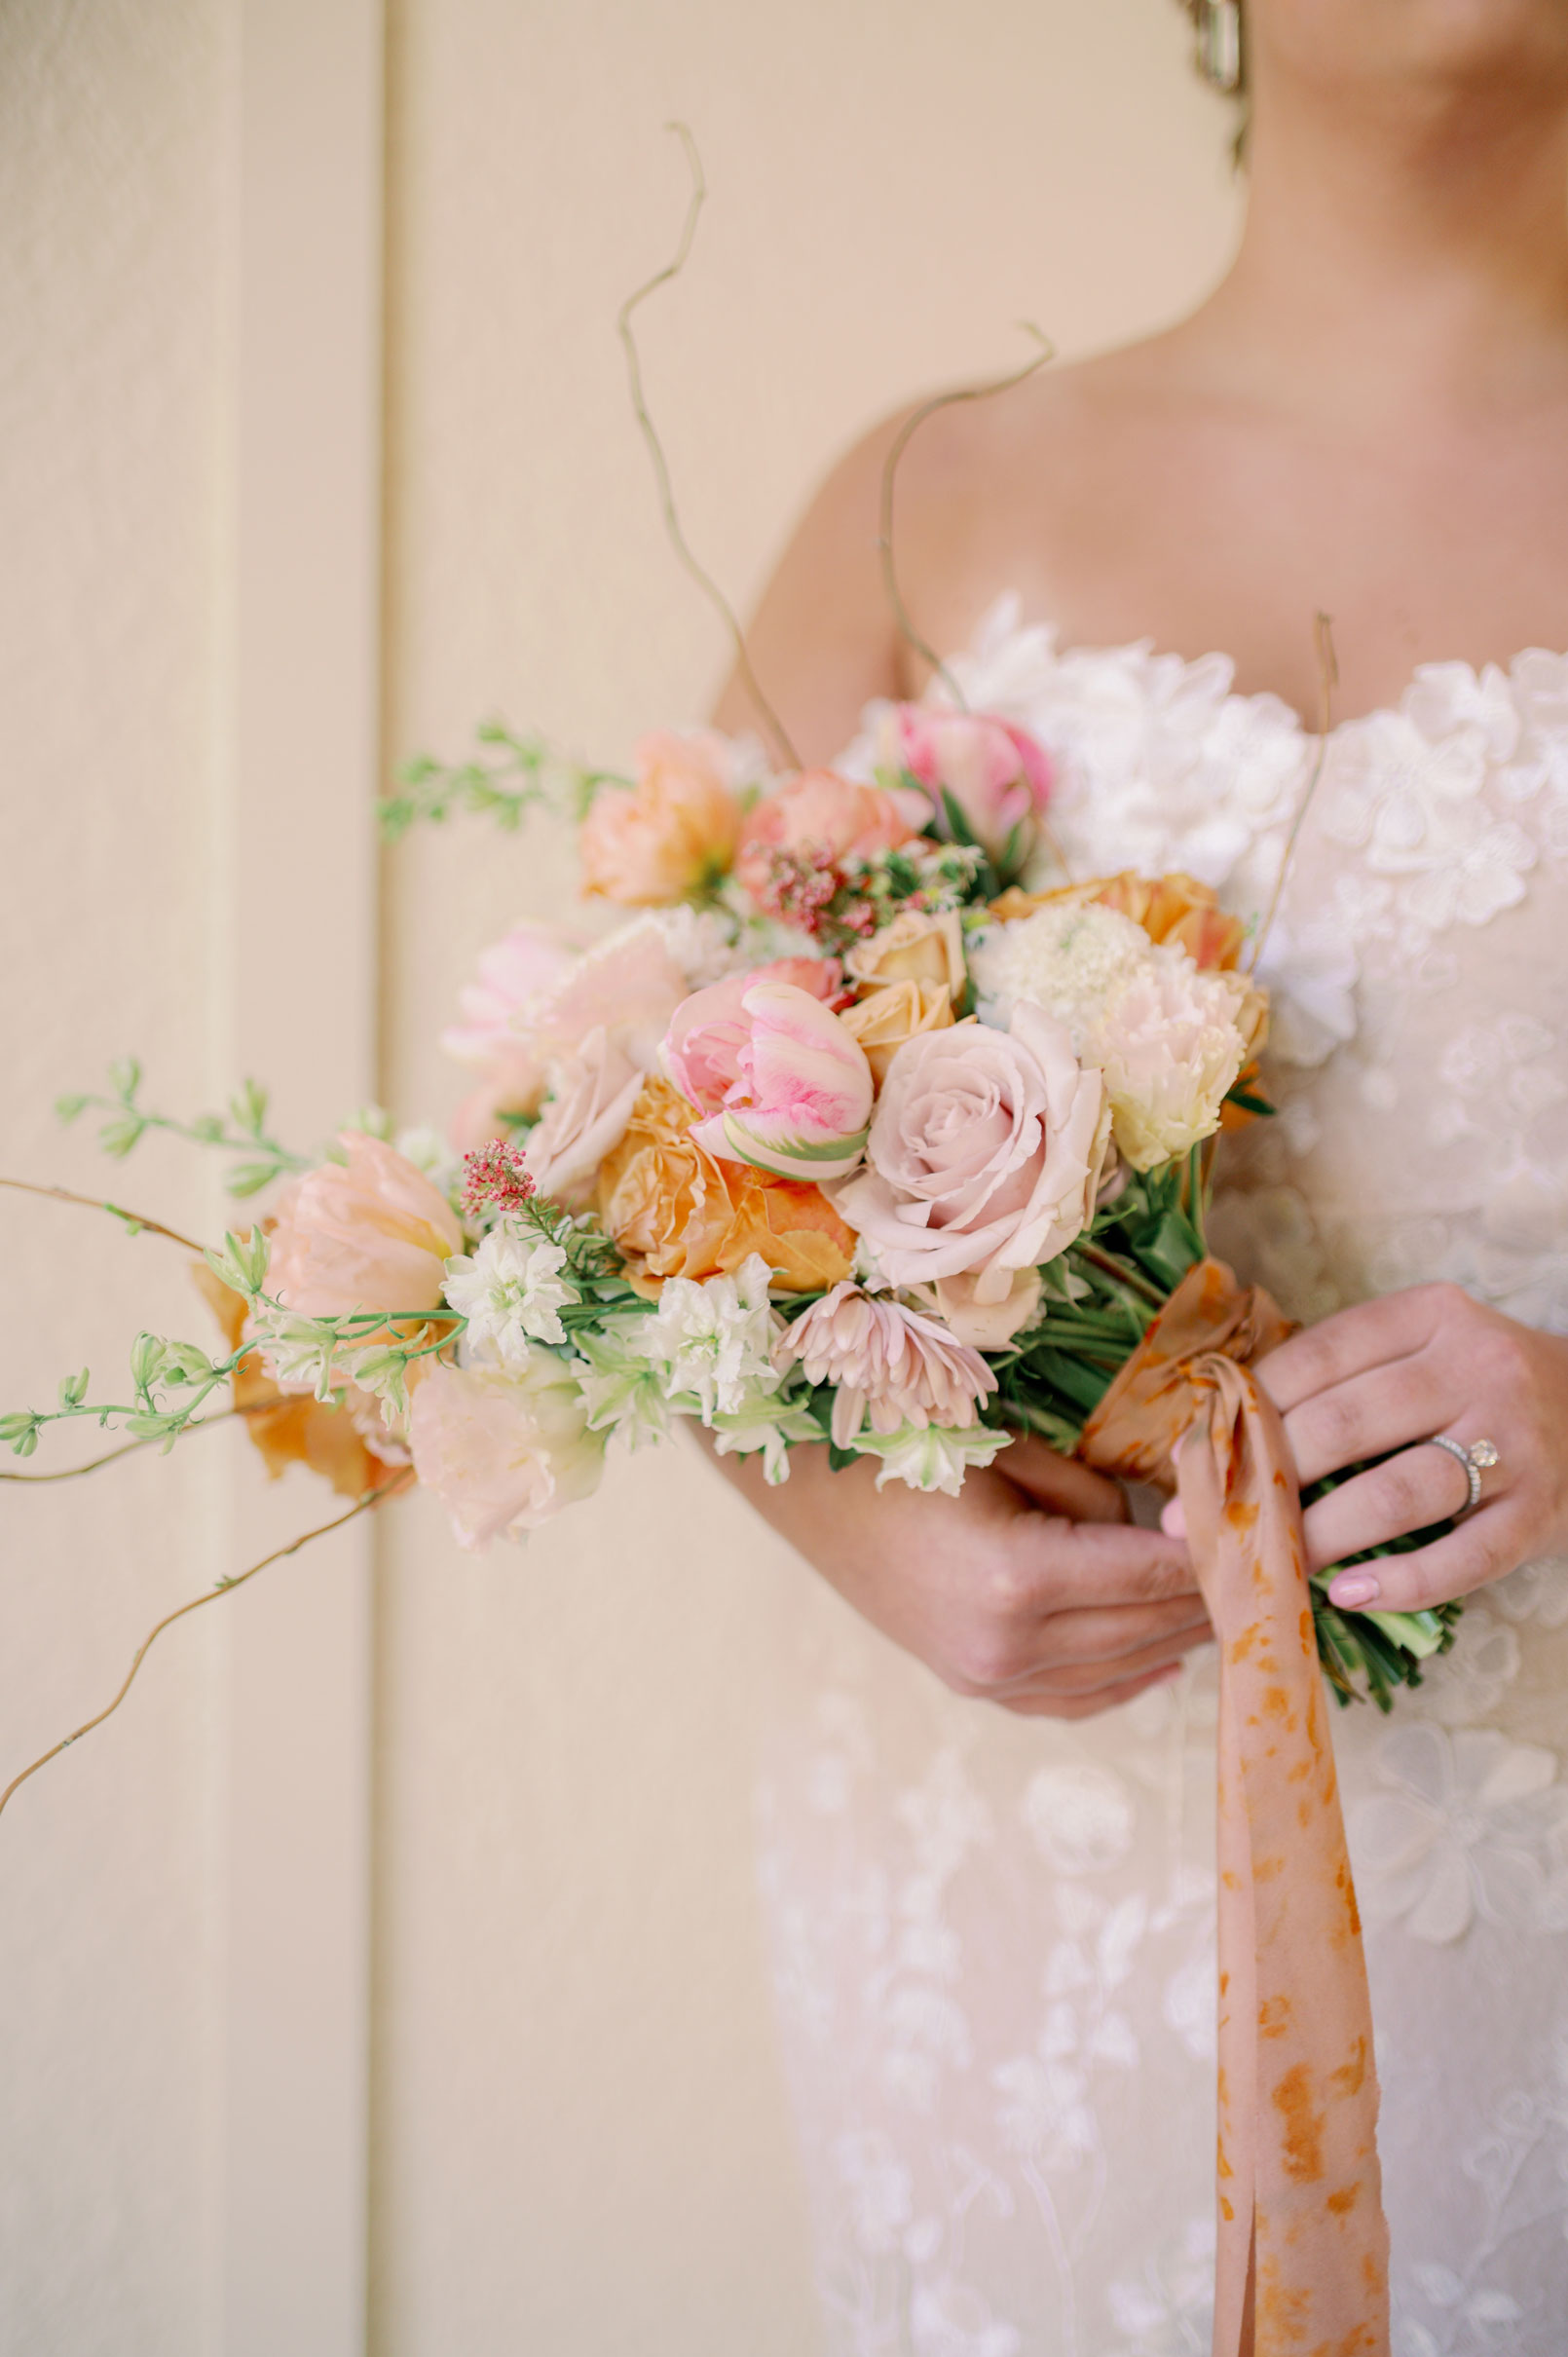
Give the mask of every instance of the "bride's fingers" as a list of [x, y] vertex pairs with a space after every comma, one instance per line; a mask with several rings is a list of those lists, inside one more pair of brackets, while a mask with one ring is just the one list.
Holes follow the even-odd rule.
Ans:
[[1352, 1554], [1454, 1517], [1468, 1502], [1469, 1485], [1464, 1469], [1447, 1450], [1424, 1445], [1408, 1448], [1346, 1481], [1313, 1504], [1302, 1517], [1310, 1570], [1321, 1571]]
[[1014, 1683], [1030, 1683], [1038, 1676], [1053, 1676], [1058, 1665], [1072, 1668], [1098, 1666], [1105, 1678], [1129, 1675], [1128, 1661], [1156, 1645], [1200, 1640], [1211, 1631], [1209, 1618], [1201, 1596], [1194, 1594], [1147, 1605], [1072, 1609], [1054, 1614], [1041, 1627], [1038, 1639], [1042, 1663]]
[[1002, 1698], [999, 1705], [1020, 1715], [1050, 1717], [1071, 1721], [1089, 1718], [1133, 1701], [1151, 1688], [1174, 1679], [1179, 1674], [1180, 1663], [1171, 1663], [1140, 1677], [1122, 1682], [1087, 1696], [1069, 1697], [1037, 1692], [1015, 1699]]
[[1429, 1609], [1438, 1603], [1467, 1594], [1512, 1570], [1530, 1552], [1530, 1536], [1512, 1503], [1504, 1497], [1469, 1515], [1453, 1530], [1423, 1548], [1345, 1570], [1328, 1585], [1329, 1599], [1343, 1608], [1407, 1612]]
[[1032, 1676], [987, 1698], [1009, 1704], [1031, 1699], [1080, 1700], [1103, 1694], [1177, 1664], [1187, 1652], [1213, 1639], [1207, 1620], [1179, 1633], [1164, 1637], [1115, 1661], [1074, 1663], [1055, 1658]]
[[1302, 1485], [1364, 1460], [1381, 1457], [1444, 1426], [1465, 1407], [1463, 1370], [1437, 1352], [1421, 1351], [1342, 1381], [1309, 1398], [1284, 1414], [1285, 1429]]
[[1036, 1505], [1077, 1522], [1117, 1523], [1129, 1520], [1127, 1498], [1120, 1485], [1076, 1460], [1060, 1455], [1032, 1434], [1017, 1438], [999, 1458], [997, 1469]]
[[1411, 1356], [1431, 1341], [1447, 1289], [1437, 1285], [1411, 1288], [1336, 1313], [1315, 1325], [1304, 1328], [1256, 1364], [1254, 1372], [1277, 1407], [1285, 1414], [1312, 1398], [1386, 1363]]

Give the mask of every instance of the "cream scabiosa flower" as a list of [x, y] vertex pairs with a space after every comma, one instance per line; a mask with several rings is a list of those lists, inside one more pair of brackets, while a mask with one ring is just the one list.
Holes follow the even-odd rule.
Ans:
[[567, 1337], [558, 1312], [580, 1297], [568, 1272], [568, 1255], [560, 1246], [513, 1221], [503, 1221], [486, 1236], [473, 1256], [460, 1255], [449, 1262], [443, 1290], [447, 1303], [467, 1321], [466, 1339], [472, 1357], [512, 1367], [527, 1364], [532, 1342], [564, 1343]]

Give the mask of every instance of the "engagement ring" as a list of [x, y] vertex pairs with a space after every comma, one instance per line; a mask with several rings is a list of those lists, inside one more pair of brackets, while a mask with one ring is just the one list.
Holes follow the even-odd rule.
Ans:
[[1469, 1485], [1469, 1495], [1461, 1513], [1471, 1512], [1481, 1499], [1481, 1472], [1498, 1466], [1500, 1454], [1494, 1442], [1485, 1438], [1468, 1445], [1446, 1435], [1430, 1436], [1424, 1444], [1437, 1446], [1452, 1456], [1464, 1468]]

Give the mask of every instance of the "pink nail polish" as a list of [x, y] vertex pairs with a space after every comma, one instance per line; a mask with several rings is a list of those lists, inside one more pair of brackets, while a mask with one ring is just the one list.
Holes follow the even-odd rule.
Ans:
[[1347, 1609], [1362, 1608], [1376, 1601], [1381, 1593], [1381, 1582], [1370, 1572], [1358, 1570], [1338, 1576], [1330, 1584], [1328, 1590], [1329, 1600], [1336, 1606]]

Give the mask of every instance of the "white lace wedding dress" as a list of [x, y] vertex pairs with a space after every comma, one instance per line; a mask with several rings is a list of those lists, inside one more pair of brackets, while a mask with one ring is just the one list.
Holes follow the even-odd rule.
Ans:
[[[1080, 1725], [1023, 1719], [953, 1697], [829, 1596], [805, 1604], [763, 1791], [763, 1874], [788, 2063], [812, 2189], [827, 2342], [835, 2357], [1174, 2357], [1210, 2348], [1213, 2117], [1213, 1654], [1133, 1705]], [[1449, 1278], [1516, 1318], [1568, 1334], [1568, 656], [1526, 652], [1509, 671], [1423, 666], [1400, 705], [1334, 730], [1265, 964], [1276, 1001], [1270, 1079], [1280, 1115], [1226, 1142], [1214, 1247], [1299, 1319], [1423, 1279]], [[1387, 1720], [1365, 1705], [1336, 1715], [1335, 1736], [1378, 2025], [1397, 2357], [1563, 2357], [1568, 2350], [1568, 1563], [1527, 1565], [1470, 1606], [1457, 1648]], [[1068, 653], [1003, 604], [955, 669], [971, 702], [1027, 725], [1060, 765], [1053, 822], [1077, 874], [1186, 869], [1249, 914], [1266, 907], [1318, 745], [1278, 699], [1234, 694], [1225, 658], [1189, 663], [1140, 646]]]

